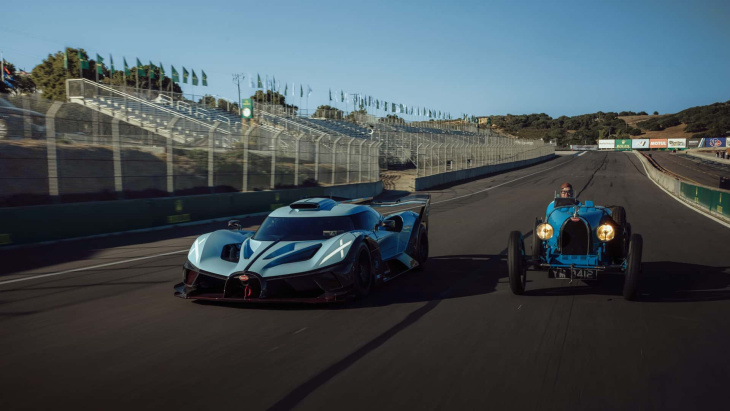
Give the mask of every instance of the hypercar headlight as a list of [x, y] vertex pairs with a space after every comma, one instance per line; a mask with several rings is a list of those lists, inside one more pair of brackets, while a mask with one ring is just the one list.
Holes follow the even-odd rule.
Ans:
[[599, 240], [605, 242], [611, 241], [615, 236], [615, 231], [612, 225], [608, 224], [602, 224], [596, 230]]
[[548, 240], [553, 237], [554, 233], [554, 229], [551, 225], [546, 223], [541, 223], [543, 224], [538, 225], [536, 229], [537, 234], [540, 239], [543, 240]]

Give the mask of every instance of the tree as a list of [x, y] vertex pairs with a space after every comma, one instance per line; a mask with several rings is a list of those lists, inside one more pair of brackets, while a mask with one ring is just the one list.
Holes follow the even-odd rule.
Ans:
[[336, 119], [340, 120], [344, 118], [344, 114], [343, 111], [331, 106], [327, 105], [321, 105], [317, 107], [317, 108], [312, 117], [317, 118]]
[[200, 100], [199, 98], [198, 103], [203, 105], [207, 107], [215, 107], [216, 105], [216, 99], [212, 96], [208, 95], [204, 95]]
[[[43, 96], [51, 100], [66, 100], [65, 80], [69, 78], [79, 78], [80, 73], [78, 56], [79, 52], [88, 60], [88, 54], [82, 49], [68, 48], [68, 70], [64, 66], [64, 51], [59, 51], [54, 54], [51, 54], [32, 70], [32, 78], [39, 90], [43, 91]], [[95, 63], [92, 59], [89, 63], [89, 68], [81, 70], [82, 77], [91, 80], [95, 80]]]
[[377, 120], [382, 123], [399, 124], [405, 124], [405, 120], [404, 120], [396, 115], [391, 114], [387, 114], [385, 118], [381, 118]]
[[654, 111], [653, 114], [654, 115], [658, 115], [659, 114], [658, 111]]
[[20, 74], [12, 63], [6, 61], [4, 64], [5, 74], [4, 78], [6, 82], [0, 82], [0, 93], [12, 93], [16, 94], [31, 93], [35, 92], [36, 86], [29, 74]]

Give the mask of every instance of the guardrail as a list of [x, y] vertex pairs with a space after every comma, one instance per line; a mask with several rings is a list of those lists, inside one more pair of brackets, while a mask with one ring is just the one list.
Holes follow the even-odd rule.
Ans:
[[642, 163], [649, 177], [670, 194], [690, 205], [717, 218], [730, 222], [730, 191], [714, 188], [692, 183], [684, 182], [677, 177], [663, 172], [661, 168], [647, 156], [634, 150], [634, 152]]

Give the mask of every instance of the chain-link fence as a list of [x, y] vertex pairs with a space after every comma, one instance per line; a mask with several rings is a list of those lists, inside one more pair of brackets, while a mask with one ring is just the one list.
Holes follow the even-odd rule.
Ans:
[[380, 143], [372, 140], [290, 130], [265, 124], [253, 125], [243, 124], [237, 129], [222, 126], [222, 121], [195, 122], [195, 118], [156, 111], [148, 105], [119, 101], [120, 96], [110, 91], [105, 95], [84, 89], [81, 93], [69, 92], [70, 102], [53, 102], [38, 96], [8, 96], [0, 101], [0, 206], [17, 206], [65, 202], [109, 200], [276, 189], [289, 187], [342, 184], [375, 181], [379, 179], [378, 155]]

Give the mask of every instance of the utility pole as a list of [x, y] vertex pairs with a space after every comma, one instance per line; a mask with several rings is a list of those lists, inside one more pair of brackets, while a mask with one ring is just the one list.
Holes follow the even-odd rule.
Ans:
[[232, 75], [232, 79], [233, 83], [237, 85], [238, 93], [238, 98], [237, 105], [239, 109], [239, 118], [241, 115], [241, 99], [240, 82], [244, 80], [245, 76], [241, 73], [237, 73]]

